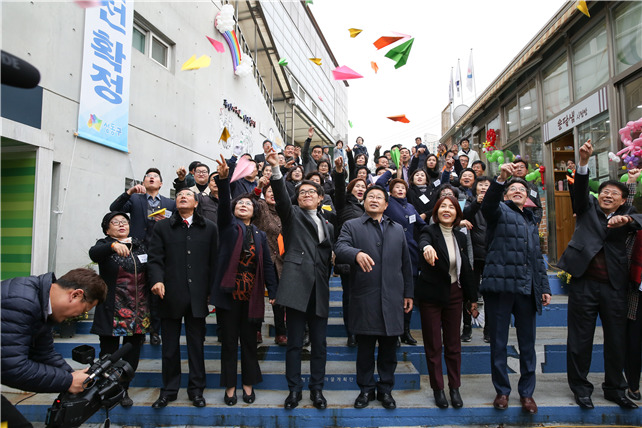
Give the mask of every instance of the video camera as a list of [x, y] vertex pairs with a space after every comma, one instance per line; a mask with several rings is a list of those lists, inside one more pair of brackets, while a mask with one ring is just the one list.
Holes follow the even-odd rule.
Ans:
[[131, 381], [134, 376], [134, 371], [129, 363], [120, 358], [132, 349], [132, 344], [127, 343], [112, 354], [108, 354], [94, 362], [95, 349], [88, 345], [82, 345], [72, 349], [72, 359], [82, 364], [92, 364], [87, 373], [89, 377], [84, 382], [84, 391], [77, 394], [66, 392], [59, 395], [47, 412], [46, 423], [46, 428], [73, 428], [78, 427], [101, 408], [105, 408], [108, 416], [108, 412], [122, 401], [126, 392], [122, 383]]

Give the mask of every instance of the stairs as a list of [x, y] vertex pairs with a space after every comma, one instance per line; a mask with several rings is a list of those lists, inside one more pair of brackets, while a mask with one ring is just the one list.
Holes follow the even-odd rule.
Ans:
[[[264, 381], [256, 387], [257, 400], [253, 405], [242, 403], [239, 376], [238, 405], [230, 407], [223, 404], [223, 389], [219, 387], [220, 347], [216, 340], [216, 316], [208, 317], [205, 352], [208, 388], [204, 392], [208, 407], [195, 409], [188, 399], [185, 389], [180, 390], [178, 400], [161, 410], [152, 409], [151, 404], [157, 399], [161, 380], [161, 346], [152, 346], [148, 342], [143, 346], [139, 368], [131, 384], [130, 393], [135, 405], [127, 410], [119, 406], [109, 413], [114, 425], [149, 427], [166, 426], [266, 426], [276, 427], [367, 426], [421, 426], [498, 424], [533, 426], [537, 424], [573, 424], [642, 426], [642, 410], [625, 411], [602, 397], [600, 386], [603, 376], [602, 330], [596, 330], [590, 379], [596, 387], [593, 398], [596, 408], [591, 411], [583, 411], [575, 404], [566, 380], [566, 295], [555, 295], [551, 304], [538, 319], [536, 350], [538, 354], [538, 372], [535, 398], [540, 411], [535, 417], [522, 414], [516, 389], [519, 374], [510, 374], [513, 389], [509, 409], [503, 412], [493, 409], [492, 404], [495, 394], [490, 377], [490, 346], [483, 342], [481, 329], [475, 328], [471, 342], [462, 344], [462, 386], [460, 390], [465, 408], [440, 410], [435, 406], [429, 384], [418, 313], [414, 313], [411, 326], [413, 335], [419, 342], [418, 346], [403, 345], [398, 351], [398, 364], [393, 394], [398, 406], [396, 410], [386, 410], [376, 400], [365, 409], [353, 409], [353, 403], [358, 393], [355, 376], [356, 348], [347, 348], [341, 308], [341, 290], [339, 278], [331, 278], [331, 306], [328, 335], [326, 379], [324, 393], [328, 401], [328, 409], [321, 411], [313, 408], [305, 387], [302, 401], [297, 409], [289, 411], [282, 409], [287, 390], [284, 372], [285, 348], [274, 344], [271, 308], [267, 304], [266, 322], [263, 326], [263, 344], [258, 346]], [[30, 421], [42, 423], [56, 394], [30, 394], [4, 387], [2, 393], [14, 403], [26, 398], [17, 407]], [[68, 339], [56, 339], [56, 349], [71, 361], [71, 348], [86, 343], [98, 347], [98, 337], [89, 333], [91, 322], [80, 322], [75, 337]], [[517, 341], [512, 329], [509, 341], [509, 366], [514, 372], [519, 373]], [[181, 356], [183, 362], [183, 389], [187, 384], [187, 359], [185, 341], [182, 337]], [[87, 423], [95, 424], [104, 421], [105, 411], [98, 411]], [[304, 382], [308, 377], [309, 368], [305, 354], [302, 366]], [[78, 363], [70, 362], [74, 368], [83, 368]]]

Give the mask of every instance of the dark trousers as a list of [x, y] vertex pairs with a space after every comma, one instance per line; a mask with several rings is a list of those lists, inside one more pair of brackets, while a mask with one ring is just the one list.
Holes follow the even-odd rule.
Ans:
[[18, 410], [3, 394], [1, 397], [1, 422], [7, 422], [8, 428], [32, 428], [33, 426]]
[[511, 318], [511, 313], [514, 317], [520, 356], [520, 379], [518, 385], [518, 390], [520, 397], [532, 397], [535, 387], [536, 353], [535, 355], [536, 308], [533, 295], [525, 295], [506, 292], [502, 293], [484, 293], [486, 324], [490, 338], [491, 358], [491, 367], [492, 381], [497, 394], [510, 395], [511, 389], [508, 375], [507, 358], [507, 345]]
[[[412, 310], [408, 312], [404, 312], [404, 332], [410, 330], [410, 325], [413, 311]], [[417, 282], [417, 276], [413, 276], [413, 285], [416, 286]]]
[[155, 333], [160, 334], [161, 326], [161, 319], [159, 307], [160, 305], [160, 297], [150, 292], [150, 326], [149, 333]]
[[442, 331], [443, 333], [443, 347], [449, 384], [449, 388], [459, 388], [461, 383], [461, 347], [460, 334], [461, 312], [463, 294], [462, 289], [454, 282], [451, 286], [450, 299], [448, 305], [444, 307], [436, 304], [419, 302], [419, 307], [421, 318], [422, 332], [431, 388], [435, 390], [444, 390], [444, 384], [442, 362]]
[[[123, 345], [130, 343], [132, 346], [131, 350], [123, 356], [123, 360], [129, 363], [133, 370], [136, 371], [138, 366], [140, 355], [141, 346], [144, 339], [144, 334], [135, 334], [131, 336], [122, 336], [123, 341]], [[100, 344], [100, 351], [99, 356], [102, 357], [107, 354], [112, 354], [118, 350], [120, 345], [121, 336], [99, 336]], [[126, 382], [125, 387], [128, 388], [130, 382]]]
[[315, 312], [315, 289], [313, 288], [306, 312], [302, 312], [288, 307], [286, 311], [288, 338], [286, 357], [286, 377], [290, 391], [301, 391], [303, 386], [301, 375], [301, 356], [306, 324], [309, 326], [309, 335], [311, 344], [310, 373], [309, 390], [322, 390], [324, 385], [326, 358], [326, 335], [328, 319], [317, 316]]
[[625, 369], [625, 373], [629, 389], [634, 392], [638, 391], [640, 387], [640, 378], [642, 367], [642, 292], [638, 291], [638, 302], [636, 316], [635, 320], [627, 319], [626, 359]]
[[[161, 318], [162, 346], [162, 369], [163, 387], [160, 395], [175, 396], [180, 388], [181, 375], [180, 337], [181, 333], [182, 318]], [[204, 359], [204, 342], [206, 329], [205, 318], [193, 317], [190, 309], [184, 316], [185, 330], [188, 354], [189, 378], [187, 392], [190, 399], [201, 394], [206, 385], [206, 379]]]
[[[485, 260], [474, 260], [473, 269], [474, 280], [477, 287], [479, 287], [481, 280], [481, 278], [485, 264]], [[462, 313], [463, 315], [463, 323], [464, 327], [472, 327], [472, 315], [468, 312], [468, 308], [464, 304]]]
[[349, 330], [349, 305], [350, 283], [350, 274], [340, 274], [342, 290], [342, 309], [344, 325], [346, 330], [346, 335], [350, 337], [351, 333]]
[[[370, 392], [376, 389], [380, 394], [391, 393], [394, 386], [394, 374], [397, 364], [396, 346], [397, 336], [387, 336], [357, 335], [357, 341], [358, 347], [356, 365], [356, 373], [357, 383], [362, 392]], [[379, 343], [377, 359], [377, 369], [379, 376], [379, 381], [375, 382], [374, 374], [375, 362], [375, 349], [377, 342]]]
[[241, 362], [242, 384], [250, 386], [263, 381], [258, 361], [257, 342], [257, 325], [250, 323], [248, 314], [249, 306], [249, 301], [233, 300], [229, 311], [218, 307], [217, 314], [222, 324], [221, 373], [220, 387], [229, 388], [236, 387], [237, 381], [238, 344], [240, 337], [241, 351]]
[[285, 321], [285, 309], [283, 306], [276, 304], [272, 305], [274, 317], [275, 329], [275, 336], [283, 335], [287, 335], [287, 331]]
[[604, 392], [615, 391], [622, 396], [627, 385], [624, 378], [626, 325], [627, 302], [626, 287], [616, 291], [610, 284], [579, 278], [572, 278], [569, 289], [568, 310], [567, 361], [567, 373], [569, 386], [574, 393], [579, 396], [590, 396], [595, 388], [587, 379], [591, 362], [594, 335], [598, 313], [602, 322], [604, 337], [604, 357], [605, 381], [602, 385]]

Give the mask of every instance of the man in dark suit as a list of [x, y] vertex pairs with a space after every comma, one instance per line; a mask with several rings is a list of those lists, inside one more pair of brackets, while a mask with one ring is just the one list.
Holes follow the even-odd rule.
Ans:
[[[148, 244], [151, 238], [154, 226], [157, 221], [170, 217], [176, 209], [175, 201], [159, 194], [163, 183], [160, 171], [156, 168], [149, 168], [145, 173], [143, 184], [133, 186], [117, 198], [110, 206], [110, 210], [130, 213], [130, 235]], [[160, 327], [160, 317], [158, 313], [158, 299], [155, 295], [151, 297], [151, 318], [150, 341], [151, 345], [158, 345], [162, 342], [159, 335]], [[153, 216], [150, 215], [164, 208], [166, 212]]]
[[[364, 197], [365, 214], [358, 218], [347, 221], [342, 228], [335, 249], [337, 262], [351, 264], [350, 283], [350, 306], [349, 331], [357, 335], [358, 352], [356, 366], [357, 382], [361, 391], [354, 403], [354, 408], [365, 408], [375, 397], [375, 387], [377, 391], [377, 398], [387, 410], [397, 408], [392, 393], [394, 382], [394, 374], [397, 364], [396, 346], [397, 338], [404, 332], [404, 313], [411, 312], [413, 304], [414, 286], [409, 250], [402, 227], [383, 214], [388, 205], [388, 194], [382, 187], [373, 186], [366, 191]], [[374, 378], [375, 358], [375, 345], [379, 342], [377, 367], [380, 379], [377, 383]]]
[[598, 192], [598, 198], [589, 195], [588, 161], [594, 150], [589, 139], [580, 149], [579, 165], [576, 170], [574, 188], [574, 204], [576, 216], [575, 232], [560, 260], [558, 266], [572, 275], [569, 291], [568, 313], [567, 360], [567, 373], [569, 385], [579, 406], [588, 409], [594, 408], [591, 398], [593, 386], [587, 379], [590, 367], [594, 333], [598, 313], [602, 322], [604, 337], [604, 355], [605, 381], [602, 385], [605, 398], [624, 408], [634, 408], [638, 406], [625, 396], [626, 382], [623, 375], [625, 356], [625, 339], [627, 312], [628, 259], [626, 251], [626, 239], [629, 234], [642, 227], [642, 215], [633, 213], [632, 208], [625, 205], [629, 190], [625, 184], [612, 180], [601, 183]]
[[148, 277], [152, 292], [161, 298], [160, 311], [163, 343], [162, 348], [162, 367], [163, 387], [158, 398], [152, 407], [159, 408], [167, 406], [168, 402], [176, 400], [181, 380], [180, 342], [182, 320], [184, 319], [188, 351], [189, 371], [188, 396], [195, 407], [204, 407], [203, 390], [206, 384], [204, 358], [205, 318], [208, 314], [207, 299], [217, 261], [218, 233], [217, 226], [194, 210], [198, 204], [194, 190], [182, 189], [176, 195], [177, 210], [169, 219], [159, 222], [155, 227], [149, 247]]
[[263, 153], [258, 154], [254, 156], [254, 161], [258, 164], [256, 165], [260, 164], [261, 170], [265, 160], [266, 154], [267, 154], [273, 149], [273, 145], [271, 141], [267, 139], [262, 142]]
[[319, 213], [318, 208], [324, 197], [323, 187], [315, 182], [304, 180], [295, 191], [299, 206], [292, 206], [279, 166], [276, 152], [272, 151], [265, 160], [272, 166], [271, 183], [276, 203], [276, 211], [281, 219], [285, 248], [283, 267], [275, 303], [286, 307], [286, 314], [288, 337], [286, 357], [286, 377], [290, 393], [283, 406], [288, 410], [296, 407], [302, 398], [301, 355], [306, 322], [310, 329], [311, 353], [310, 365], [311, 371], [309, 386], [311, 400], [316, 408], [325, 410], [327, 403], [322, 393], [324, 382], [326, 359], [326, 335], [329, 307], [329, 280], [334, 232], [332, 225]]

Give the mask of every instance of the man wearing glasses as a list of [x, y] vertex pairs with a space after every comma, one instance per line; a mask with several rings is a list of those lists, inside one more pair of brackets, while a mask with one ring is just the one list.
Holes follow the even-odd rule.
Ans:
[[[149, 168], [146, 172], [142, 184], [135, 185], [119, 196], [110, 206], [110, 211], [126, 212], [130, 214], [130, 236], [139, 239], [148, 246], [155, 223], [160, 220], [170, 217], [176, 209], [175, 201], [159, 194], [163, 183], [160, 171], [156, 168]], [[160, 318], [158, 314], [158, 299], [152, 295], [151, 304], [151, 318], [150, 341], [151, 345], [159, 345], [161, 341], [159, 333], [160, 329]], [[152, 215], [162, 209], [166, 209], [164, 213]]]
[[590, 368], [595, 327], [598, 313], [602, 322], [604, 337], [604, 356], [605, 380], [602, 386], [605, 398], [624, 408], [634, 409], [638, 406], [625, 396], [627, 384], [623, 375], [625, 359], [625, 339], [627, 311], [628, 259], [626, 249], [626, 240], [629, 234], [641, 228], [642, 216], [625, 204], [629, 192], [625, 184], [611, 179], [600, 184], [597, 199], [589, 194], [588, 160], [594, 151], [589, 139], [580, 149], [578, 166], [575, 173], [574, 194], [574, 205], [576, 216], [575, 232], [560, 260], [558, 266], [572, 275], [569, 289], [567, 351], [567, 374], [569, 385], [579, 406], [585, 409], [594, 408], [591, 398], [594, 386], [586, 379]]
[[508, 375], [507, 358], [507, 346], [511, 315], [514, 316], [520, 356], [520, 378], [518, 386], [522, 411], [534, 415], [538, 410], [534, 399], [536, 359], [535, 349], [536, 313], [541, 314], [542, 308], [550, 303], [551, 293], [545, 266], [539, 244], [538, 227], [532, 211], [524, 208], [528, 195], [526, 181], [521, 178], [508, 178], [515, 175], [516, 163], [501, 165], [500, 175], [492, 182], [485, 195], [481, 207], [482, 213], [487, 222], [487, 254], [480, 289], [484, 296], [487, 329], [490, 336], [492, 381], [496, 391], [496, 396], [492, 406], [499, 410], [507, 409], [511, 388]]
[[290, 393], [284, 403], [285, 409], [295, 409], [302, 398], [301, 357], [306, 322], [308, 324], [311, 346], [309, 387], [311, 400], [316, 409], [326, 409], [327, 402], [322, 392], [324, 383], [326, 360], [326, 335], [329, 307], [329, 281], [334, 235], [334, 228], [319, 212], [318, 208], [324, 197], [323, 187], [313, 181], [303, 180], [296, 191], [298, 206], [292, 204], [281, 173], [276, 152], [272, 150], [265, 159], [272, 167], [271, 183], [276, 204], [276, 210], [283, 226], [282, 231], [286, 251], [283, 258], [283, 267], [275, 303], [286, 307], [286, 317], [288, 336], [286, 356], [286, 377]]
[[[346, 222], [343, 226], [335, 248], [337, 262], [351, 264], [350, 285], [350, 306], [349, 331], [357, 336], [358, 351], [356, 365], [356, 377], [360, 392], [354, 403], [354, 408], [365, 408], [376, 397], [387, 410], [397, 408], [392, 393], [394, 382], [394, 374], [397, 364], [397, 337], [404, 332], [404, 313], [411, 312], [413, 305], [414, 287], [409, 250], [402, 227], [383, 214], [388, 205], [388, 194], [381, 186], [372, 186], [364, 194], [364, 214], [360, 217]], [[379, 381], [375, 382], [374, 374], [375, 362], [375, 348], [379, 342], [377, 365]]]

